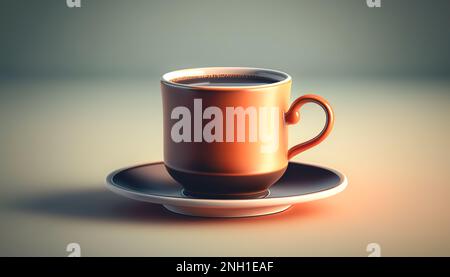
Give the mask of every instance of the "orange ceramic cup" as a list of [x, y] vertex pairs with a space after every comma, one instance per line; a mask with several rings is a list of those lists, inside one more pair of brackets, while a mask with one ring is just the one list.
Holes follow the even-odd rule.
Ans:
[[[238, 67], [212, 67], [180, 70], [168, 73], [163, 76], [161, 82], [164, 128], [164, 163], [169, 174], [182, 185], [186, 194], [198, 197], [227, 198], [252, 198], [266, 195], [269, 187], [284, 174], [290, 158], [318, 144], [326, 138], [333, 127], [334, 117], [332, 109], [326, 100], [316, 95], [305, 95], [298, 98], [290, 105], [291, 77], [287, 74], [276, 70]], [[316, 103], [326, 112], [326, 122], [324, 128], [316, 137], [288, 149], [288, 125], [297, 123], [299, 119], [299, 110], [305, 103]], [[207, 80], [213, 78], [244, 80], [266, 80], [261, 84], [221, 85], [206, 85], [187, 81], [196, 79]]]

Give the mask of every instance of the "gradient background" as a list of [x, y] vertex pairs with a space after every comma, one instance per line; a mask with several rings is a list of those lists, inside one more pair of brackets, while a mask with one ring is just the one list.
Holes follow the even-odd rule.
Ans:
[[[66, 244], [80, 242], [82, 255], [149, 256], [365, 256], [367, 243], [380, 243], [382, 256], [450, 256], [450, 171], [449, 124], [450, 112], [450, 0], [382, 0], [382, 8], [367, 8], [365, 0], [227, 1], [141, 1], [83, 0], [81, 9], [68, 9], [63, 0], [36, 1], [0, 0], [0, 255], [64, 256]], [[295, 158], [296, 161], [320, 164], [341, 170], [349, 178], [349, 187], [342, 193], [331, 198], [297, 206], [283, 213], [264, 217], [237, 219], [202, 219], [175, 215], [156, 205], [135, 202], [115, 195], [105, 189], [105, 176], [119, 167], [162, 160], [162, 120], [159, 78], [163, 73], [175, 69], [205, 66], [247, 66], [272, 68], [287, 72], [294, 78], [292, 98], [307, 93], [318, 93], [330, 101], [336, 112], [335, 129], [327, 140], [319, 146]], [[308, 104], [303, 110], [302, 125], [290, 127], [290, 144], [305, 140], [320, 131], [324, 118], [320, 108]]]

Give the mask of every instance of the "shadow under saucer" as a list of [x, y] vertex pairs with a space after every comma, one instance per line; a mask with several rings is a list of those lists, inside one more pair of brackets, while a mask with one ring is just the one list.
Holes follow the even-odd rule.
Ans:
[[235, 219], [221, 218], [210, 218], [185, 216], [169, 212], [161, 205], [135, 201], [115, 195], [103, 188], [87, 188], [78, 190], [68, 190], [60, 192], [42, 194], [29, 198], [19, 199], [8, 205], [7, 208], [26, 213], [73, 219], [90, 220], [99, 222], [134, 223], [169, 224], [203, 224], [232, 224], [237, 221], [241, 224], [246, 223], [257, 224], [258, 222], [264, 224], [273, 220], [279, 223], [290, 220], [297, 220], [303, 217], [315, 216], [328, 210], [322, 205], [307, 203], [285, 212], [281, 217], [279, 213], [271, 216], [256, 218], [239, 218]]

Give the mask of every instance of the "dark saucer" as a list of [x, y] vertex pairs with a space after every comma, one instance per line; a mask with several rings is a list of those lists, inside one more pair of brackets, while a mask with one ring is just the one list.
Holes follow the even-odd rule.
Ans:
[[313, 165], [290, 162], [284, 175], [271, 187], [267, 196], [260, 198], [230, 199], [219, 199], [207, 197], [193, 197], [183, 193], [183, 187], [168, 174], [162, 161], [128, 168], [116, 171], [110, 174], [107, 179], [109, 189], [118, 194], [137, 200], [161, 204], [170, 210], [175, 212], [189, 215], [226, 217], [249, 216], [268, 214], [285, 210], [293, 204], [329, 197], [345, 189], [348, 181], [343, 174], [335, 170]]

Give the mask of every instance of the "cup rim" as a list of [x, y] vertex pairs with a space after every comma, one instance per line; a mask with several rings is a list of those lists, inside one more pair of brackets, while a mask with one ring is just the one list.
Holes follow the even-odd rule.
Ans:
[[[175, 87], [187, 89], [213, 90], [217, 90], [224, 91], [222, 90], [232, 91], [264, 88], [276, 86], [290, 82], [292, 79], [290, 75], [284, 72], [277, 70], [263, 68], [249, 67], [202, 67], [200, 68], [189, 68], [172, 71], [164, 74], [161, 78], [161, 82], [167, 85]], [[181, 78], [184, 76], [203, 76], [207, 74], [214, 74], [212, 73], [221, 74], [231, 73], [234, 74], [244, 73], [254, 75], [265, 76], [269, 75], [275, 79], [279, 78], [279, 80], [269, 84], [259, 85], [238, 86], [233, 87], [227, 86], [206, 86], [186, 84], [179, 83], [173, 80], [177, 78]]]

